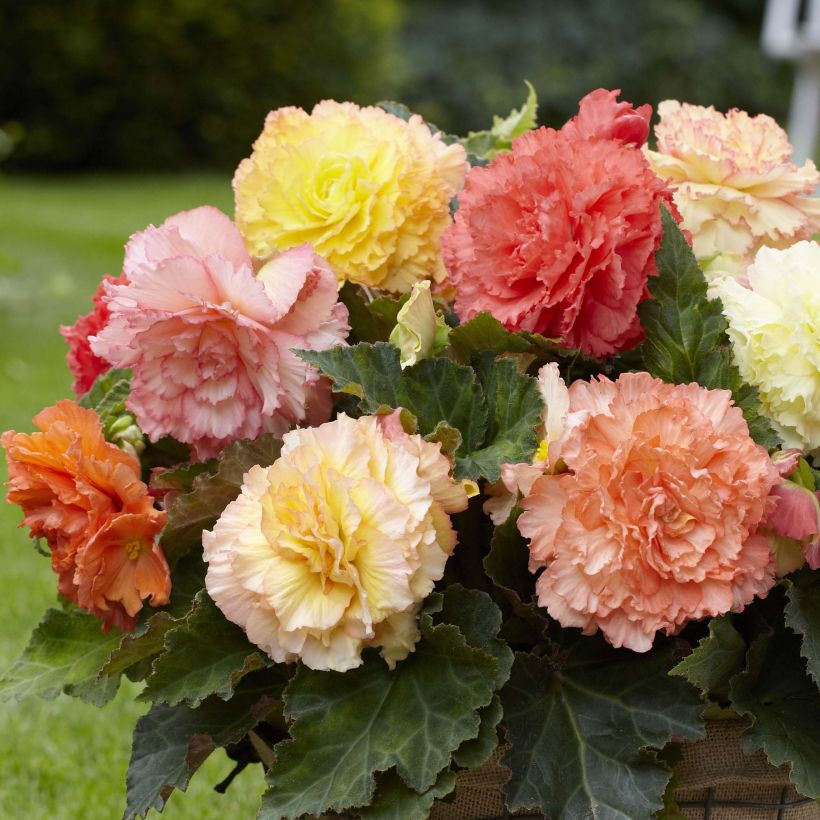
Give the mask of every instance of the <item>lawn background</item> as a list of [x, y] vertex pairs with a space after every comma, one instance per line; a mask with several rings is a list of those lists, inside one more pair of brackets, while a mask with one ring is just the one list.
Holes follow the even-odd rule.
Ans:
[[[229, 175], [180, 176], [158, 176], [33, 178], [0, 178], [0, 430], [31, 431], [33, 414], [61, 398], [73, 396], [59, 324], [72, 324], [78, 315], [90, 311], [90, 299], [101, 276], [120, 272], [123, 246], [129, 235], [178, 211], [207, 203], [233, 213]], [[55, 701], [27, 700], [17, 703], [0, 703], [0, 818], [4, 820], [109, 820], [122, 816], [131, 733], [135, 720], [147, 708], [133, 700], [138, 688], [126, 681], [117, 697], [102, 710], [63, 696]], [[19, 509], [0, 501], [0, 670], [5, 670], [21, 652], [45, 608], [55, 605], [56, 580], [46, 558], [36, 553], [25, 531], [16, 529], [21, 517]], [[163, 818], [255, 818], [263, 783], [259, 766], [243, 771], [224, 797], [211, 790], [234, 765], [221, 751], [215, 752], [193, 779], [187, 794], [173, 794]], [[0, 458], [0, 479], [6, 480], [5, 460]]]

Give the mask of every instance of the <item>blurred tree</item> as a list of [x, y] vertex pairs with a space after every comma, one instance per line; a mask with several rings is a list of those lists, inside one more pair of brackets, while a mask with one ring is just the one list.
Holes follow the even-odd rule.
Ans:
[[137, 0], [0, 0], [0, 121], [19, 121], [24, 135], [9, 162], [11, 166], [44, 169], [101, 167], [156, 168], [214, 164], [230, 167], [247, 155], [269, 109], [284, 105], [310, 105], [325, 97], [372, 99], [385, 93], [384, 77], [392, 76], [395, 47], [392, 37], [401, 19], [398, 0]]
[[759, 46], [764, 0], [516, 0], [187, 0], [0, 0], [0, 120], [22, 136], [6, 165], [33, 169], [231, 167], [248, 152], [268, 110], [284, 105], [310, 106], [328, 96], [365, 103], [390, 97], [400, 99], [446, 130], [459, 133], [488, 126], [493, 113], [505, 112], [524, 99], [524, 78], [535, 84], [541, 102], [539, 122], [559, 125], [576, 111], [579, 97], [598, 86], [621, 88], [625, 98], [637, 104], [671, 97], [726, 108], [734, 106], [785, 118], [793, 69], [764, 57]]
[[764, 111], [782, 120], [787, 113], [792, 68], [763, 56], [759, 44], [765, 0], [543, 0], [517, 0], [514, 4], [496, 0], [405, 0], [405, 23], [400, 38], [402, 100], [445, 129], [459, 132], [487, 127], [493, 113], [505, 112], [522, 101], [526, 93], [521, 80], [529, 79], [539, 93], [539, 122], [558, 126], [576, 112], [579, 98], [596, 87], [621, 88], [625, 98], [637, 104], [674, 98], [721, 108], [740, 107], [754, 113]]

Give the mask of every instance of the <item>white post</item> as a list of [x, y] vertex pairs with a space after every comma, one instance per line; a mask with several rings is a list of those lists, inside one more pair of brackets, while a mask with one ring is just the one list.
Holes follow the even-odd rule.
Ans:
[[793, 160], [799, 164], [814, 155], [820, 126], [820, 0], [805, 0], [805, 20], [801, 23], [799, 19], [801, 0], [768, 0], [765, 13], [762, 35], [762, 44], [764, 51], [777, 58], [794, 60], [797, 65], [788, 124], [788, 133], [794, 149]]

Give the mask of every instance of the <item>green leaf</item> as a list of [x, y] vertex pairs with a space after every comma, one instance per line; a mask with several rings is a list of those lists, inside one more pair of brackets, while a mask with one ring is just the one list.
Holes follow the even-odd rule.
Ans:
[[457, 455], [455, 474], [457, 478], [486, 478], [492, 482], [500, 478], [502, 464], [528, 462], [535, 451], [537, 444], [536, 429], [541, 422], [543, 404], [535, 379], [519, 372], [512, 361], [492, 358], [492, 354], [485, 354], [479, 363], [477, 372], [487, 401], [489, 424], [483, 447], [471, 451], [466, 441], [461, 450], [467, 453]]
[[398, 349], [382, 343], [370, 344], [361, 343], [347, 348], [338, 347], [324, 352], [298, 351], [299, 355], [333, 380], [335, 389], [358, 397], [364, 412], [373, 413], [384, 407], [404, 407], [416, 417], [420, 433], [424, 436], [441, 434], [443, 423], [459, 432], [462, 440], [456, 452], [456, 474], [458, 478], [498, 480], [501, 463], [527, 461], [535, 450], [537, 427], [543, 407], [535, 380], [517, 370], [513, 362], [485, 354], [477, 364], [477, 371], [442, 357], [427, 359], [401, 370]]
[[495, 690], [501, 688], [508, 680], [513, 661], [513, 654], [505, 642], [497, 638], [502, 622], [502, 613], [487, 593], [474, 589], [468, 589], [459, 584], [451, 584], [444, 592], [441, 601], [441, 605], [432, 612], [434, 623], [445, 623], [457, 626], [469, 645], [482, 650], [495, 659], [497, 663], [497, 671], [494, 686]]
[[497, 747], [499, 741], [497, 728], [503, 716], [503, 711], [499, 695], [494, 695], [490, 704], [479, 711], [481, 721], [478, 736], [474, 739], [466, 741], [454, 752], [453, 760], [457, 766], [464, 768], [477, 768], [488, 761]]
[[217, 458], [213, 458], [203, 462], [198, 462], [191, 464], [183, 464], [176, 467], [155, 473], [151, 476], [150, 485], [151, 489], [190, 492], [193, 488], [193, 483], [197, 476], [204, 473], [212, 475], [216, 472], [218, 464]]
[[432, 443], [441, 443], [441, 453], [450, 458], [462, 445], [462, 437], [460, 431], [452, 427], [446, 422], [443, 421], [438, 423], [435, 429], [424, 437], [425, 441]]
[[434, 358], [424, 360], [404, 370], [397, 386], [397, 397], [398, 405], [406, 408], [415, 415], [422, 435], [434, 434], [442, 421], [460, 432], [462, 440], [459, 451], [468, 452], [482, 445], [487, 428], [487, 414], [485, 397], [472, 369], [455, 363], [447, 358]]
[[513, 139], [518, 136], [536, 127], [538, 106], [536, 93], [533, 87], [529, 82], [525, 81], [528, 91], [528, 96], [520, 109], [513, 109], [506, 118], [494, 115], [492, 128], [488, 131], [470, 132], [467, 137], [459, 141], [468, 151], [481, 157], [492, 159], [498, 152], [509, 150]]
[[784, 629], [774, 631], [770, 629], [754, 638], [748, 650], [746, 669], [733, 679], [730, 689], [731, 704], [740, 714], [752, 716], [754, 723], [741, 737], [741, 745], [748, 755], [762, 748], [770, 762], [777, 766], [787, 763], [791, 765], [790, 779], [801, 794], [815, 799], [820, 798], [820, 693], [806, 673], [806, 660], [800, 656], [801, 646], [800, 636]]
[[434, 801], [446, 796], [454, 790], [456, 782], [456, 775], [450, 771], [443, 771], [431, 788], [420, 794], [406, 786], [395, 770], [390, 770], [379, 778], [375, 799], [369, 807], [360, 810], [356, 813], [365, 820], [427, 820]]
[[254, 465], [268, 466], [278, 458], [282, 442], [271, 434], [264, 434], [254, 441], [236, 441], [228, 445], [220, 456], [216, 473], [212, 475], [203, 472], [194, 478], [191, 491], [187, 493], [172, 493], [166, 498], [167, 524], [162, 534], [161, 541], [168, 563], [173, 567], [179, 559], [201, 543], [202, 530], [211, 528], [227, 505], [237, 497], [241, 488], [244, 474]]
[[126, 634], [122, 637], [119, 645], [112, 652], [98, 674], [102, 676], [116, 677], [130, 670], [136, 665], [160, 653], [164, 648], [164, 636], [175, 623], [175, 619], [166, 611], [161, 611], [154, 614], [134, 632]]
[[517, 521], [522, 511], [520, 507], [515, 507], [506, 521], [495, 528], [491, 542], [490, 550], [483, 561], [484, 568], [489, 578], [499, 587], [515, 594], [519, 600], [525, 602], [531, 600], [535, 591], [535, 578], [528, 568], [529, 552], [526, 540], [519, 534]]
[[468, 364], [476, 354], [487, 351], [500, 352], [521, 353], [530, 351], [531, 345], [525, 338], [509, 331], [495, 318], [490, 313], [482, 312], [463, 324], [451, 330], [449, 341], [450, 348], [458, 360]]
[[393, 408], [399, 406], [397, 387], [402, 375], [399, 350], [391, 344], [380, 342], [375, 344], [361, 343], [347, 347], [335, 347], [325, 351], [298, 350], [294, 352], [306, 361], [319, 369], [322, 374], [332, 379], [334, 391], [349, 393], [363, 400], [362, 405], [366, 412], [374, 412], [384, 405]]
[[339, 293], [339, 298], [348, 309], [348, 319], [351, 330], [350, 338], [355, 341], [371, 343], [386, 342], [397, 321], [397, 316], [408, 295], [399, 298], [379, 297], [369, 302], [360, 287], [347, 281]]
[[736, 404], [742, 409], [754, 440], [768, 448], [778, 446], [779, 440], [766, 419], [761, 416], [756, 391], [742, 382], [739, 372], [733, 364], [725, 332], [727, 327], [719, 301], [707, 299], [707, 284], [686, 238], [668, 210], [662, 205], [663, 238], [656, 256], [658, 275], [649, 279], [649, 289], [653, 298], [645, 300], [638, 308], [645, 335], [645, 341], [642, 348], [645, 368], [653, 375], [669, 383], [684, 384], [694, 381], [709, 389], [731, 389]]
[[0, 699], [7, 700], [37, 695], [47, 699], [53, 698], [62, 692], [98, 706], [108, 702], [117, 692], [120, 680], [109, 678], [98, 679], [98, 673], [120, 641], [122, 633], [113, 628], [107, 633], [101, 632], [101, 622], [91, 614], [78, 610], [69, 611], [49, 609], [33, 632], [22, 655], [0, 680]]
[[471, 449], [481, 444], [486, 429], [487, 413], [483, 395], [471, 369], [444, 358], [426, 359], [411, 367], [401, 370], [399, 350], [395, 347], [384, 343], [369, 344], [361, 343], [347, 348], [339, 347], [323, 352], [297, 351], [302, 358], [314, 365], [325, 375], [331, 378], [337, 391], [350, 393], [360, 398], [362, 409], [370, 414], [385, 406], [392, 408], [403, 407], [415, 415], [422, 435], [434, 434], [442, 421], [461, 433], [463, 449]]
[[182, 702], [194, 707], [213, 694], [224, 700], [228, 700], [240, 679], [250, 672], [262, 667], [265, 662], [261, 654], [248, 641], [243, 629], [227, 620], [204, 590], [195, 597], [192, 610], [184, 620], [166, 632], [164, 640], [165, 651], [155, 660], [145, 688], [139, 695], [138, 700], [164, 703], [172, 706]]
[[820, 684], [820, 572], [806, 568], [792, 575], [786, 582], [787, 594], [789, 601], [785, 608], [785, 624], [795, 632], [802, 636], [801, 655], [806, 659], [808, 671], [816, 683]]
[[746, 642], [734, 627], [730, 615], [720, 616], [709, 621], [709, 635], [702, 639], [692, 653], [670, 670], [670, 674], [681, 676], [700, 689], [702, 693], [723, 700], [728, 693], [729, 683], [733, 676], [742, 670], [745, 662]]
[[238, 741], [270, 712], [281, 693], [283, 678], [280, 670], [264, 670], [248, 676], [242, 681], [233, 697], [227, 703], [217, 698], [210, 698], [194, 709], [186, 705], [169, 706], [156, 704], [137, 722], [133, 737], [131, 757], [126, 779], [127, 786], [125, 820], [145, 816], [152, 807], [161, 812], [173, 788], [185, 789], [194, 773], [213, 750]]
[[275, 746], [277, 759], [267, 776], [271, 787], [263, 799], [260, 820], [297, 817], [367, 805], [374, 795], [374, 774], [395, 766], [405, 784], [420, 793], [430, 789], [450, 761], [450, 756], [464, 741], [477, 737], [480, 725], [478, 710], [490, 703], [499, 664], [484, 652], [469, 646], [455, 625], [446, 624], [432, 625], [428, 614], [421, 618], [422, 637], [415, 650], [391, 672], [380, 658], [369, 655], [362, 666], [345, 673], [315, 672], [301, 666], [285, 691], [285, 715], [292, 720], [291, 739]]
[[125, 402], [130, 392], [131, 370], [113, 368], [97, 377], [91, 388], [78, 402], [82, 407], [94, 410], [100, 417], [104, 427], [110, 418], [125, 412]]
[[505, 790], [508, 809], [538, 808], [553, 818], [601, 817], [647, 820], [660, 808], [669, 773], [645, 747], [661, 747], [673, 737], [693, 739], [703, 735], [700, 717], [702, 705], [696, 691], [682, 680], [668, 676], [675, 648], [670, 644], [642, 655], [608, 647], [600, 639], [586, 638], [577, 641], [560, 664], [551, 658], [517, 653], [510, 681], [501, 693], [507, 737], [513, 746], [502, 762], [513, 771]]

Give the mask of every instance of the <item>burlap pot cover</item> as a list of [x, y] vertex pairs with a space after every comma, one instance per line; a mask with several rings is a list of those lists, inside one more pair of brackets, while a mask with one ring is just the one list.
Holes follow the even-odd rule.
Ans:
[[[676, 794], [683, 816], [691, 820], [784, 820], [820, 820], [820, 804], [809, 802], [783, 809], [720, 806], [725, 801], [778, 804], [799, 801], [801, 797], [790, 784], [786, 767], [776, 768], [770, 765], [761, 752], [751, 756], [744, 755], [740, 746], [740, 737], [747, 724], [736, 720], [707, 722], [707, 736], [702, 741], [682, 745], [683, 759], [676, 765], [678, 789]], [[510, 816], [504, 809], [501, 788], [509, 775], [498, 763], [503, 750], [498, 750], [490, 761], [481, 768], [461, 773], [451, 802], [439, 801], [434, 806], [431, 815], [432, 820], [480, 820]]]

